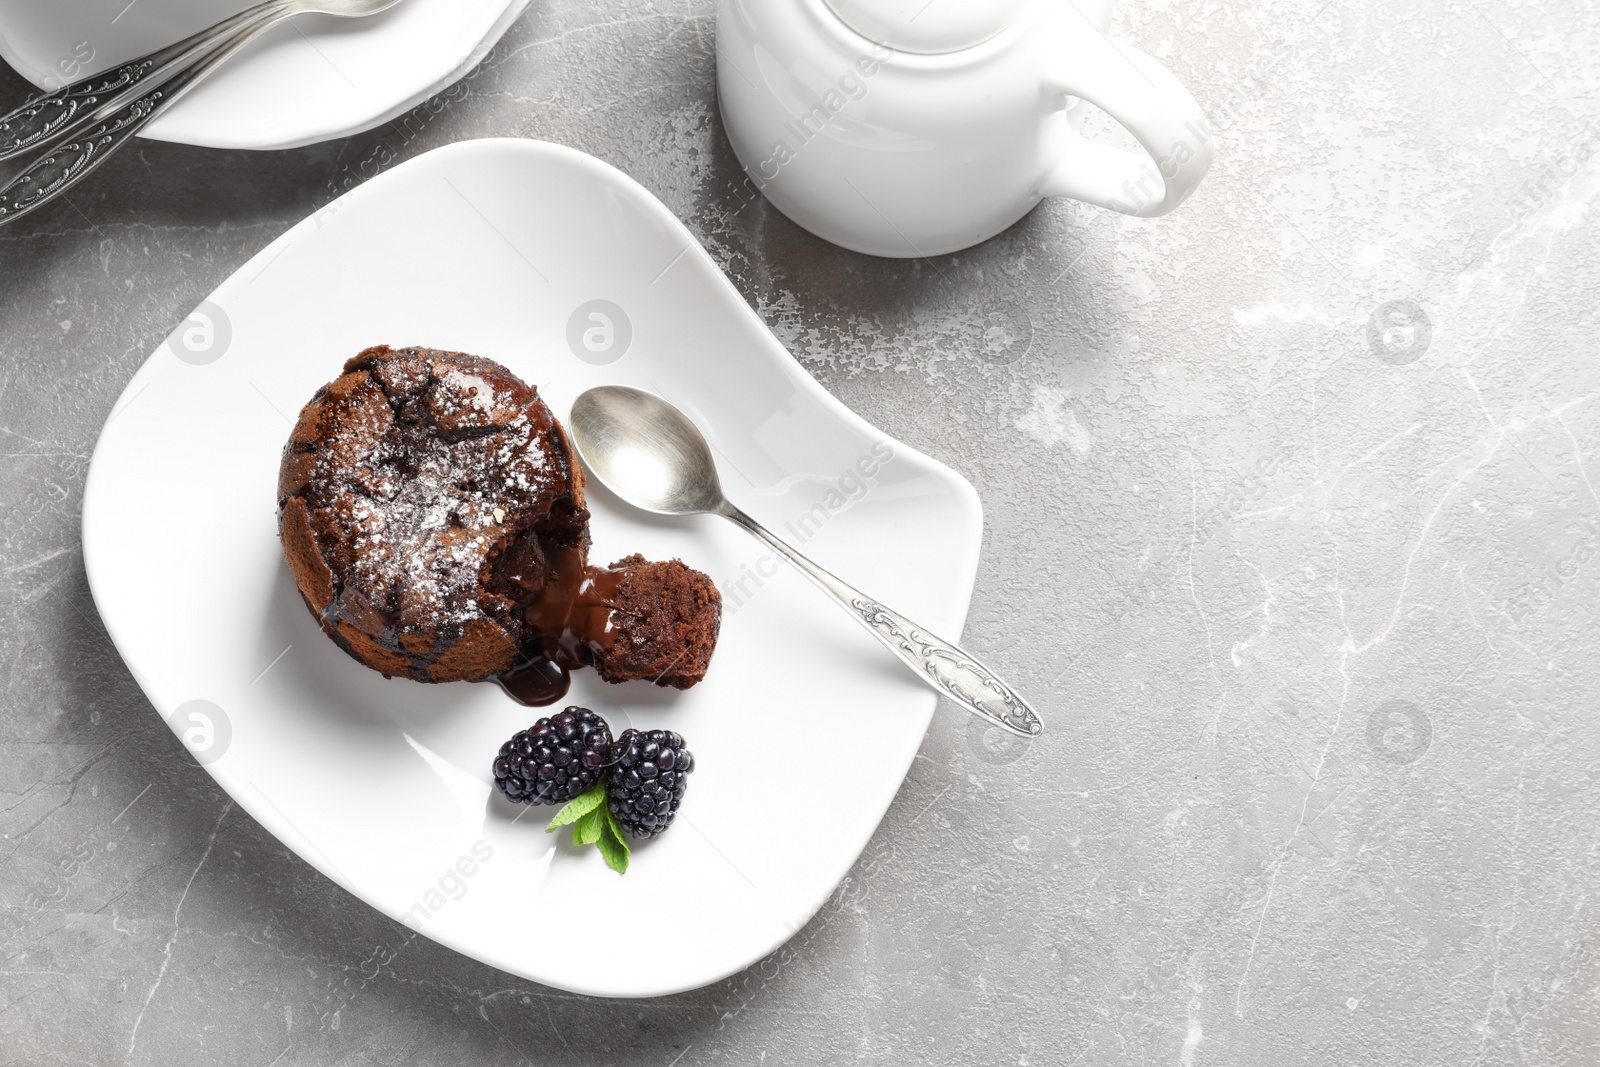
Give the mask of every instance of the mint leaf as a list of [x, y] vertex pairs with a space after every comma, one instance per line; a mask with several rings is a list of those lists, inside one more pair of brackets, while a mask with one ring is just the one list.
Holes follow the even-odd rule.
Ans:
[[624, 838], [622, 828], [606, 804], [606, 786], [603, 780], [560, 809], [546, 828], [546, 832], [553, 832], [566, 825], [573, 825], [572, 841], [575, 846], [594, 845], [598, 847], [608, 865], [620, 874], [625, 872], [629, 864], [630, 850]]
[[560, 827], [573, 823], [602, 805], [606, 796], [605, 783], [602, 781], [572, 800], [560, 810], [546, 827], [546, 832], [552, 832]]
[[603, 826], [602, 809], [596, 807], [584, 815], [574, 824], [573, 835], [573, 844], [579, 846], [597, 843], [601, 835]]
[[600, 812], [603, 818], [601, 830], [595, 843], [609, 866], [620, 874], [625, 873], [629, 864], [630, 850], [623, 837], [622, 829], [608, 808]]

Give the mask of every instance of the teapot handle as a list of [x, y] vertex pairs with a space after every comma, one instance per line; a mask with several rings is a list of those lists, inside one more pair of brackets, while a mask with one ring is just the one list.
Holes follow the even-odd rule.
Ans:
[[1131, 132], [1149, 154], [1125, 151], [1085, 138], [1063, 122], [1064, 139], [1056, 159], [1039, 186], [1040, 195], [1067, 197], [1131, 215], [1146, 217], [1162, 215], [1175, 209], [1194, 192], [1212, 163], [1213, 135], [1202, 109], [1185, 87], [1161, 63], [1142, 52], [1103, 35], [1069, 3], [1062, 14], [1068, 24], [1061, 56], [1045, 82], [1053, 94], [1081, 97], [1105, 111]]

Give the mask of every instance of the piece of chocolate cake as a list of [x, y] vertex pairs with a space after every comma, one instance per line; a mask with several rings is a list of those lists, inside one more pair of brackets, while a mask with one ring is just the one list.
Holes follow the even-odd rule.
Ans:
[[534, 390], [497, 363], [462, 353], [378, 345], [349, 360], [341, 377], [319, 390], [303, 410], [284, 452], [279, 481], [280, 533], [287, 562], [307, 605], [329, 636], [357, 660], [386, 674], [433, 682], [538, 675], [546, 684], [523, 688], [523, 696], [560, 697], [568, 670], [593, 663], [608, 682], [643, 679], [684, 689], [703, 678], [720, 624], [720, 598], [708, 577], [679, 563], [650, 563], [635, 555], [605, 570], [588, 567], [589, 534], [583, 475], [564, 430]]
[[607, 648], [596, 650], [592, 663], [606, 682], [646, 678], [664, 686], [687, 689], [703, 679], [716, 643], [720, 620], [720, 595], [709, 577], [677, 561], [650, 562], [636, 554], [612, 564], [606, 573], [616, 577], [612, 623], [614, 632]]

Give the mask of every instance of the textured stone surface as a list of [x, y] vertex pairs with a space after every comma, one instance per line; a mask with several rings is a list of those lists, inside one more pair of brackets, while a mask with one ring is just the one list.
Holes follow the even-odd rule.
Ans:
[[[1600, 103], [1600, 11], [1593, 2], [1264, 3], [1134, 0], [1117, 13], [1116, 31], [1166, 59], [1212, 111], [1220, 149], [1210, 180], [1176, 217], [1145, 222], [1052, 202], [985, 246], [930, 262], [874, 261], [823, 245], [759, 202], [745, 203], [715, 112], [710, 4], [560, 3], [536, 5], [464, 86], [431, 111], [348, 140], [266, 157], [145, 143], [118, 157], [66, 204], [0, 233], [0, 1062], [35, 1064], [1179, 1064], [1590, 1064], [1600, 1057], [1600, 992], [1595, 887], [1600, 871], [1600, 627], [1600, 375], [1595, 364]], [[261, 246], [351, 182], [434, 146], [484, 134], [544, 137], [592, 152], [637, 177], [685, 219], [805, 366], [865, 418], [962, 470], [984, 497], [988, 538], [966, 638], [1032, 694], [1052, 727], [1031, 749], [994, 750], [957, 713], [940, 714], [888, 818], [842, 891], [780, 953], [736, 978], [691, 994], [644, 1002], [601, 1002], [529, 985], [416, 937], [329, 884], [236, 809], [151, 712], [99, 624], [80, 562], [78, 509], [97, 428], [135, 368], [189, 309]], [[1369, 339], [1374, 313], [1394, 301], [1428, 332]], [[25, 85], [3, 73], [0, 102], [22, 99]]]

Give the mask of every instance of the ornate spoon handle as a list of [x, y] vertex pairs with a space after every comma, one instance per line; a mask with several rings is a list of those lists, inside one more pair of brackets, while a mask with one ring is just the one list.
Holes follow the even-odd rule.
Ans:
[[957, 645], [936, 636], [820, 567], [729, 502], [718, 512], [769, 544], [819, 587], [834, 597], [843, 607], [928, 684], [969, 711], [1016, 735], [1037, 736], [1044, 726], [1033, 708], [992, 670]]
[[0, 227], [13, 221], [53, 200], [80, 182], [154, 118], [261, 33], [298, 10], [294, 3], [276, 1], [253, 9], [254, 15], [226, 41], [212, 48], [189, 66], [168, 77], [163, 83], [102, 118], [95, 125], [36, 160], [0, 190]]
[[104, 120], [75, 139], [58, 146], [36, 161], [0, 190], [0, 226], [10, 222], [41, 206], [70, 188], [89, 174], [160, 110], [168, 96], [167, 88], [158, 88]]
[[286, 0], [268, 0], [188, 38], [117, 67], [80, 80], [55, 91], [33, 99], [0, 118], [0, 162], [45, 147], [127, 107], [139, 97], [179, 73], [186, 65], [201, 61], [206, 55], [256, 19], [269, 18], [287, 5]]

